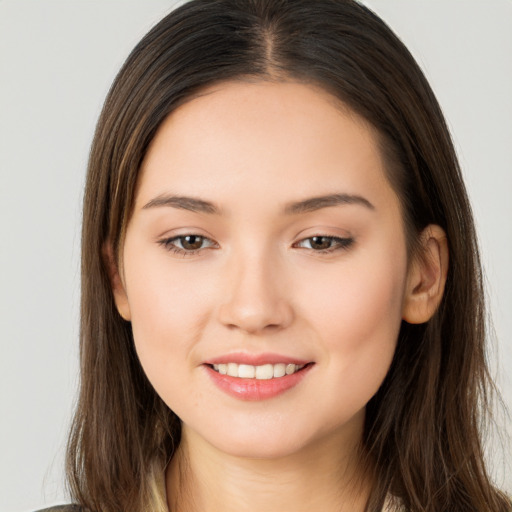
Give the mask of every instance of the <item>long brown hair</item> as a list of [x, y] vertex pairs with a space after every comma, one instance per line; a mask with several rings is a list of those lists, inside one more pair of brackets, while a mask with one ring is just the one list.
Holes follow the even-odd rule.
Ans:
[[147, 34], [129, 56], [111, 87], [98, 123], [90, 155], [84, 203], [82, 244], [81, 383], [79, 399], [68, 446], [68, 478], [73, 499], [97, 512], [166, 510], [163, 471], [180, 441], [180, 421], [151, 387], [140, 365], [134, 348], [131, 327], [117, 312], [112, 295], [105, 246], [108, 241], [117, 261], [132, 207], [139, 170], [147, 148], [163, 120], [180, 105], [214, 82], [245, 79], [312, 83], [326, 89], [377, 129], [391, 182], [401, 202], [411, 248], [419, 232], [430, 223], [443, 227], [449, 240], [450, 264], [444, 298], [434, 317], [424, 325], [402, 325], [392, 367], [378, 392], [368, 404], [363, 441], [364, 456], [374, 470], [376, 482], [366, 510], [379, 511], [388, 492], [398, 498], [406, 510], [432, 512], [511, 511], [511, 504], [491, 483], [485, 468], [480, 429], [489, 410], [489, 400], [493, 390], [485, 359], [485, 316], [480, 263], [472, 215], [456, 156], [442, 112], [421, 70], [403, 44], [373, 12], [352, 0], [192, 0], [168, 15]]

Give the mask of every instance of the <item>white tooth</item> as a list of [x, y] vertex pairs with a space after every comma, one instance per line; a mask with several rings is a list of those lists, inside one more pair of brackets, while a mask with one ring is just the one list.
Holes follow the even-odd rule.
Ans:
[[255, 376], [255, 367], [251, 365], [241, 364], [240, 364], [238, 368], [238, 377], [243, 378], [254, 378]]
[[234, 377], [250, 379], [255, 378], [259, 380], [269, 380], [273, 378], [278, 378], [287, 375], [291, 375], [303, 368], [305, 365], [298, 365], [291, 363], [288, 364], [280, 363], [274, 365], [270, 364], [266, 364], [258, 366], [244, 364], [230, 363], [212, 364], [214, 369], [223, 375]]
[[268, 380], [273, 378], [274, 371], [273, 370], [273, 365], [271, 364], [264, 364], [266, 365], [257, 366], [255, 371], [256, 379], [263, 380]]
[[237, 377], [239, 376], [238, 371], [238, 364], [234, 363], [228, 363], [227, 366], [227, 375], [233, 377]]
[[273, 367], [273, 377], [276, 378], [283, 377], [286, 373], [286, 365], [281, 363], [279, 364], [275, 364]]
[[296, 369], [296, 365], [294, 364], [287, 364], [286, 367], [286, 371], [285, 369], [286, 375], [290, 375], [294, 373], [295, 373]]

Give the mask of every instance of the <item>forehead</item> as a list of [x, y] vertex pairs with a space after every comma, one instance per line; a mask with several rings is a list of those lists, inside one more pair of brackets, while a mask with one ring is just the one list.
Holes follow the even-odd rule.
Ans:
[[289, 199], [327, 193], [341, 187], [343, 193], [359, 193], [364, 189], [365, 193], [376, 196], [383, 192], [390, 192], [375, 131], [370, 125], [327, 92], [315, 86], [289, 82], [228, 82], [209, 87], [169, 115], [162, 124], [150, 146], [142, 166], [136, 201], [136, 209], [161, 193], [179, 193], [228, 199], [238, 195], [246, 196], [246, 200], [259, 196], [277, 203]]

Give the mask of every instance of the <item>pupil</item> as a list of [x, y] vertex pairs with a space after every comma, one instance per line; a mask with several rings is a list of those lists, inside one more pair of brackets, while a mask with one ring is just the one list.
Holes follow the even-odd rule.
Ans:
[[200, 248], [202, 241], [202, 237], [201, 237], [194, 235], [191, 235], [184, 237], [184, 240], [183, 247], [187, 249], [192, 249], [192, 250]]
[[312, 238], [312, 247], [318, 249], [328, 249], [330, 246], [330, 241], [331, 240], [326, 237], [317, 236]]

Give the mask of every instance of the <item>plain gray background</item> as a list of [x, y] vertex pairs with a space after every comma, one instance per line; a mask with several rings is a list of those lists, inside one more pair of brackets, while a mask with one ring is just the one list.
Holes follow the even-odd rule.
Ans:
[[[77, 383], [80, 211], [85, 169], [94, 125], [110, 83], [128, 53], [144, 33], [176, 4], [170, 0], [86, 0], [0, 0], [0, 356], [0, 511], [23, 512], [66, 501], [63, 480], [63, 451]], [[507, 374], [512, 365], [512, 36], [512, 0], [369, 0], [365, 2], [384, 18], [405, 42], [425, 71], [446, 114], [459, 153], [476, 216], [497, 340], [491, 354], [491, 364], [508, 406], [512, 408], [512, 380]], [[502, 460], [510, 460], [510, 449], [494, 445], [489, 454], [498, 483], [512, 493], [512, 473]], [[505, 440], [511, 437], [510, 421], [497, 418], [505, 428]]]

